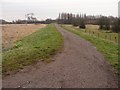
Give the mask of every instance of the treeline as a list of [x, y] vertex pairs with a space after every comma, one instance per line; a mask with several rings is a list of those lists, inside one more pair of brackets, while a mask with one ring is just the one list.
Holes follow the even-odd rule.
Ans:
[[120, 18], [115, 17], [111, 16], [108, 16], [110, 17], [100, 15], [96, 16], [88, 15], [88, 16], [85, 14], [79, 14], [65, 13], [60, 13], [57, 21], [58, 21], [59, 24], [72, 24], [74, 26], [79, 26], [79, 28], [85, 29], [86, 28], [86, 24], [88, 24], [99, 25], [99, 29], [102, 30], [112, 30], [114, 32], [118, 32], [116, 33], [120, 32]]
[[35, 21], [29, 20], [20, 20], [12, 21], [13, 24], [49, 24], [55, 22], [55, 20], [49, 19], [45, 19], [47, 20], [38, 21], [40, 20]]
[[11, 24], [11, 22], [6, 21], [2, 19], [0, 19], [0, 24]]
[[40, 21], [39, 20], [35, 21], [29, 20], [31, 21], [26, 20], [22, 20], [18, 19], [19, 20], [15, 20], [11, 22], [8, 22], [4, 20], [0, 20], [0, 24], [48, 24], [56, 22], [56, 20], [48, 19]]

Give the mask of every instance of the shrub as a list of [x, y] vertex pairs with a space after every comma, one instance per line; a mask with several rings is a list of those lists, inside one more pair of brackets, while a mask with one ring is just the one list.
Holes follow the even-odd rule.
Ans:
[[115, 20], [112, 26], [112, 31], [118, 33], [120, 32], [120, 18], [119, 18]]
[[99, 20], [99, 29], [110, 30], [110, 20], [106, 17], [102, 16]]
[[79, 28], [84, 29], [86, 28], [85, 21], [81, 19], [79, 24]]

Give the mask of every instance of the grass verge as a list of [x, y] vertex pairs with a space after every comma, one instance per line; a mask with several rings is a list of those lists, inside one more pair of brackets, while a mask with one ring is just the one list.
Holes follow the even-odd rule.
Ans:
[[[96, 28], [96, 25], [86, 25], [86, 29], [82, 29], [81, 31], [85, 32], [87, 34], [94, 35], [92, 36], [98, 37], [102, 39], [104, 39], [110, 41], [114, 43], [118, 43], [119, 41], [118, 37], [118, 33], [114, 33], [110, 31], [112, 30], [106, 31], [108, 30], [101, 30], [98, 28]], [[79, 27], [75, 27], [71, 25], [68, 26], [77, 30], [80, 30]], [[99, 26], [98, 25], [98, 27], [99, 27]]]
[[30, 35], [15, 43], [15, 46], [9, 50], [2, 53], [3, 58], [3, 62], [2, 66], [3, 74], [5, 74], [10, 71], [12, 71], [23, 68], [23, 66], [29, 65], [37, 62], [41, 60], [43, 61], [50, 62], [50, 61], [49, 57], [54, 54], [62, 48], [63, 42], [63, 38], [62, 36], [57, 30], [53, 24], [51, 24], [47, 26], [46, 27], [41, 29], [34, 33]]
[[107, 61], [109, 61], [113, 67], [114, 67], [120, 71], [120, 66], [118, 62], [119, 58], [118, 60], [118, 49], [119, 49], [117, 44], [110, 42], [106, 40], [104, 40], [100, 38], [95, 37], [91, 35], [87, 34], [81, 30], [79, 29], [80, 30], [73, 28], [75, 27], [72, 27], [68, 25], [61, 25], [64, 29], [69, 31], [75, 34], [76, 34], [81, 37], [84, 38], [94, 44], [99, 51], [103, 54]]

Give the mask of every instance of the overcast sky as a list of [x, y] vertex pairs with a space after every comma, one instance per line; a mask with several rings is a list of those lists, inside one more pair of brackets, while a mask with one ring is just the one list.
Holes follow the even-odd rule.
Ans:
[[21, 19], [25, 19], [25, 14], [30, 13], [34, 13], [36, 17], [40, 20], [43, 20], [47, 18], [51, 18], [53, 19], [57, 18], [59, 13], [61, 12], [78, 13], [86, 13], [88, 15], [103, 15], [110, 16], [110, 15], [114, 16], [118, 16], [118, 1], [120, 1], [120, 0], [0, 0], [0, 11], [2, 11], [2, 16], [0, 12], [0, 18], [2, 18], [6, 20], [12, 21], [13, 20]]

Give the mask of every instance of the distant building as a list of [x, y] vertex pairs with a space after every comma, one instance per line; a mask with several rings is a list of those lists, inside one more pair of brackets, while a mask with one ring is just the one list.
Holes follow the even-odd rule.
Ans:
[[120, 17], [120, 0], [118, 3], [118, 17]]

